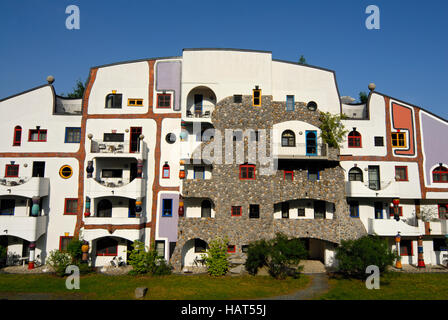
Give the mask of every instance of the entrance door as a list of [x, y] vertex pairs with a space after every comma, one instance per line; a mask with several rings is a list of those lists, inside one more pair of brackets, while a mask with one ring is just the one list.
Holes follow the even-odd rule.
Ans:
[[140, 141], [139, 138], [142, 133], [142, 127], [131, 127], [130, 130], [130, 153], [140, 152], [139, 147], [140, 146], [139, 141]]
[[45, 162], [37, 161], [33, 161], [32, 177], [44, 177], [45, 173]]
[[306, 155], [309, 156], [316, 156], [317, 154], [317, 131], [306, 131]]
[[369, 189], [376, 190], [380, 190], [380, 175], [379, 166], [368, 166], [369, 187]]
[[203, 95], [199, 94], [195, 94], [194, 97], [194, 110], [196, 115], [201, 115], [202, 113]]

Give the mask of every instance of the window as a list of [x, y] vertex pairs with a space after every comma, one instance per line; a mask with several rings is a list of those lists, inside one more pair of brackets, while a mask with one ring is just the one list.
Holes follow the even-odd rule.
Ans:
[[396, 181], [408, 181], [407, 166], [396, 166], [395, 169], [395, 175]]
[[68, 248], [70, 241], [74, 238], [70, 236], [61, 236], [60, 239], [60, 243], [59, 250], [62, 251], [66, 252]]
[[64, 215], [75, 215], [77, 214], [78, 200], [79, 199], [71, 198], [65, 198], [64, 207]]
[[73, 173], [73, 172], [72, 168], [68, 165], [65, 165], [61, 167], [59, 173], [62, 178], [67, 179], [71, 177]]
[[157, 108], [170, 108], [171, 106], [171, 95], [169, 94], [157, 94]]
[[350, 217], [355, 218], [359, 218], [359, 203], [356, 201], [350, 201], [349, 203]]
[[96, 251], [96, 255], [99, 256], [117, 256], [118, 243], [119, 242], [114, 239], [110, 238], [102, 238], [98, 240], [97, 239]]
[[15, 205], [15, 200], [13, 199], [3, 199], [1, 200], [0, 201], [0, 215], [14, 215]]
[[241, 249], [243, 253], [247, 253], [248, 251], [249, 246], [247, 245], [242, 245]]
[[128, 106], [143, 106], [143, 99], [139, 99], [131, 98], [133, 99], [128, 99]]
[[305, 208], [298, 208], [297, 211], [297, 215], [300, 217], [304, 217], [305, 215]]
[[295, 140], [295, 136], [294, 132], [290, 130], [287, 130], [282, 133], [282, 147], [295, 147], [296, 145]]
[[5, 177], [18, 177], [19, 169], [19, 165], [11, 164], [7, 164], [5, 168]]
[[233, 102], [236, 103], [242, 103], [242, 95], [234, 95], [233, 98]]
[[402, 239], [400, 243], [400, 255], [403, 256], [412, 256], [413, 254], [413, 249], [412, 240], [404, 240]]
[[326, 205], [325, 201], [315, 201], [314, 204], [314, 219], [325, 219], [326, 217]]
[[310, 101], [307, 105], [307, 109], [311, 111], [313, 111], [317, 110], [317, 103], [313, 101]]
[[112, 93], [114, 94], [108, 94], [106, 97], [106, 101], [105, 108], [110, 108], [108, 109], [117, 108], [122, 108], [122, 94], [118, 94]]
[[384, 137], [380, 136], [376, 136], [375, 138], [374, 136], [374, 145], [377, 146], [384, 146]]
[[383, 219], [383, 203], [381, 202], [375, 202], [374, 205], [374, 213], [375, 219]]
[[435, 238], [437, 239], [433, 239], [433, 250], [436, 251], [448, 251], [448, 245], [446, 241], [446, 239], [442, 238]]
[[204, 174], [205, 168], [202, 166], [197, 166], [199, 167], [194, 167], [194, 179], [204, 179]]
[[203, 200], [201, 204], [201, 217], [204, 218], [210, 218], [211, 216], [211, 209], [212, 205], [210, 201], [208, 200]]
[[166, 161], [164, 165], [163, 164], [162, 173], [162, 178], [164, 179], [168, 179], [170, 176], [170, 167]]
[[289, 217], [289, 203], [287, 202], [283, 202], [281, 206], [282, 216], [283, 219], [288, 219]]
[[168, 133], [165, 138], [166, 142], [170, 144], [171, 144], [175, 143], [176, 139], [176, 135], [173, 133]]
[[194, 238], [195, 253], [204, 253], [206, 252], [207, 244], [205, 241], [196, 238], [195, 240]]
[[241, 216], [242, 214], [242, 207], [240, 206], [232, 206], [231, 209], [231, 216]]
[[259, 131], [251, 131], [250, 133], [251, 141], [253, 141], [258, 142], [259, 140]]
[[396, 147], [405, 148], [406, 146], [406, 133], [402, 132], [393, 132], [392, 134], [391, 132], [392, 143], [392, 147]]
[[249, 207], [249, 218], [259, 218], [259, 205], [252, 205], [252, 203]]
[[441, 165], [440, 166], [434, 169], [432, 173], [433, 175], [433, 182], [438, 183], [448, 183], [448, 169], [445, 167]]
[[123, 170], [121, 169], [103, 169], [101, 174], [102, 178], [122, 178], [123, 174]]
[[98, 204], [97, 208], [97, 212], [96, 216], [99, 217], [112, 217], [112, 204], [109, 200], [105, 199], [102, 199]]
[[319, 179], [319, 170], [315, 168], [312, 168], [308, 169], [308, 180], [311, 181], [318, 181]]
[[104, 142], [124, 142], [124, 133], [104, 133], [103, 138]]
[[242, 131], [238, 130], [235, 130], [233, 134], [233, 141], [242, 141], [243, 134]]
[[363, 174], [361, 169], [356, 167], [355, 167], [349, 170], [349, 181], [363, 181]]
[[[394, 215], [394, 206], [391, 206], [389, 209], [389, 214], [392, 218]], [[403, 208], [402, 206], [398, 206], [399, 214], [399, 216], [403, 216]]]
[[16, 126], [14, 129], [14, 135], [13, 142], [13, 146], [20, 146], [21, 144], [22, 129], [21, 126]]
[[163, 199], [162, 204], [162, 217], [172, 217], [172, 210], [173, 200], [171, 199]]
[[439, 204], [438, 207], [438, 214], [440, 219], [448, 219], [448, 204]]
[[67, 127], [66, 126], [65, 137], [65, 143], [79, 143], [81, 139], [81, 128]]
[[34, 142], [45, 142], [47, 139], [47, 130], [37, 129], [30, 129], [29, 132], [29, 141]]
[[234, 245], [228, 245], [227, 248], [227, 253], [235, 253], [236, 251], [236, 246]]
[[240, 177], [239, 175], [240, 180], [255, 180], [255, 165], [240, 165]]
[[294, 111], [294, 95], [287, 95], [286, 98], [286, 111]]
[[360, 148], [362, 147], [361, 138], [361, 134], [358, 132], [354, 130], [348, 134], [348, 147], [351, 148]]
[[288, 171], [284, 170], [284, 180], [287, 181], [293, 181], [294, 179], [294, 172], [292, 171]]
[[165, 241], [161, 240], [156, 240], [155, 243], [155, 248], [158, 256], [164, 258], [165, 256]]
[[129, 199], [128, 204], [128, 217], [131, 218], [135, 218], [136, 216], [136, 200], [134, 199]]
[[253, 106], [261, 106], [261, 90], [260, 88], [259, 90], [257, 85], [256, 89], [253, 89]]

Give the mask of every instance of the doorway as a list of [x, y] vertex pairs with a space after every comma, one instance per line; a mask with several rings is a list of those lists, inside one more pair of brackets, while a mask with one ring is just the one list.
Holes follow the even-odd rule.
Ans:
[[45, 162], [41, 161], [33, 161], [32, 176], [33, 177], [44, 177], [45, 173]]
[[130, 130], [130, 153], [132, 153], [139, 152], [140, 142], [140, 136], [142, 133], [142, 127], [131, 127]]

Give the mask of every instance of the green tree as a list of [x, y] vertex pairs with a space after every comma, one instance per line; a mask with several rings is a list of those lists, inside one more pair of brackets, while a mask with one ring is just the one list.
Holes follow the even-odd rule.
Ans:
[[152, 275], [167, 275], [171, 273], [171, 268], [166, 262], [164, 258], [158, 255], [157, 251], [154, 246], [150, 250], [146, 251], [144, 243], [140, 241], [136, 240], [133, 244], [133, 248], [130, 253], [128, 261], [128, 264], [134, 268], [128, 273], [132, 275], [144, 274], [148, 273]]
[[71, 98], [82, 98], [85, 90], [85, 86], [83, 82], [82, 81], [78, 79], [76, 83], [76, 86], [74, 87], [72, 92], [67, 94], [66, 97]]
[[344, 275], [349, 277], [360, 278], [364, 278], [366, 274], [366, 268], [370, 265], [378, 266], [380, 272], [386, 271], [387, 266], [392, 265], [396, 256], [389, 248], [386, 240], [376, 236], [370, 236], [368, 235], [355, 240], [351, 240], [341, 241], [341, 245], [336, 250], [336, 258], [338, 261], [338, 271]]
[[320, 112], [320, 119], [321, 123], [320, 127], [321, 131], [321, 137], [324, 141], [330, 147], [336, 148], [340, 148], [340, 145], [344, 139], [345, 135], [349, 131], [345, 130], [345, 127], [341, 121], [347, 117], [344, 115], [337, 115], [339, 114], [333, 115], [328, 112]]
[[81, 260], [82, 256], [82, 249], [83, 241], [79, 240], [79, 238], [77, 237], [73, 237], [75, 238], [72, 238], [67, 246], [67, 253], [71, 256], [73, 265], [74, 264], [78, 264]]
[[368, 100], [368, 96], [366, 92], [360, 92], [359, 95], [359, 101], [364, 104], [365, 102], [366, 104]]
[[307, 65], [307, 63], [305, 58], [302, 54], [298, 62], [298, 63], [303, 65]]
[[228, 270], [229, 266], [228, 258], [227, 253], [227, 239], [215, 238], [217, 239], [212, 240], [209, 245], [209, 249], [205, 255], [202, 255], [204, 262], [207, 267], [208, 273], [213, 276], [221, 276], [226, 274]]

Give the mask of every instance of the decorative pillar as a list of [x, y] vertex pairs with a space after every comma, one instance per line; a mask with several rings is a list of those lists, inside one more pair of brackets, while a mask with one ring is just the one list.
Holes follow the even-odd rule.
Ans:
[[419, 235], [417, 243], [418, 245], [418, 268], [425, 268], [424, 258], [423, 253], [423, 237]]
[[137, 177], [135, 178], [140, 178], [140, 179], [142, 178], [143, 166], [143, 160], [139, 159], [137, 163]]
[[90, 197], [86, 196], [85, 207], [85, 211], [84, 215], [85, 217], [89, 217], [91, 215], [90, 210], [91, 201]]
[[178, 215], [179, 217], [183, 217], [184, 215], [184, 203], [182, 195], [179, 195], [179, 200]]
[[39, 205], [40, 201], [40, 197], [32, 197], [32, 200], [33, 204], [31, 210], [31, 216], [37, 217], [38, 216], [39, 216], [40, 211], [40, 207]]
[[93, 163], [93, 161], [88, 161], [87, 164], [88, 162], [86, 169], [87, 174], [87, 178], [92, 178], [92, 174], [94, 170]]
[[397, 254], [396, 265], [395, 267], [398, 269], [402, 269], [401, 258], [400, 248], [400, 244], [401, 238], [400, 233], [399, 231], [395, 238], [396, 246], [397, 250]]
[[83, 241], [83, 244], [81, 248], [82, 252], [82, 263], [88, 263], [88, 257], [89, 245], [87, 241]]
[[35, 242], [30, 242], [29, 247], [29, 258], [28, 269], [34, 269], [35, 263], [35, 249], [36, 245]]
[[184, 164], [185, 166], [185, 162], [184, 160], [180, 160], [180, 164], [179, 179], [184, 179], [186, 175], [185, 173], [185, 169]]
[[135, 208], [136, 216], [139, 217], [140, 217], [142, 210], [142, 198], [138, 197], [140, 198], [137, 198], [135, 204]]

